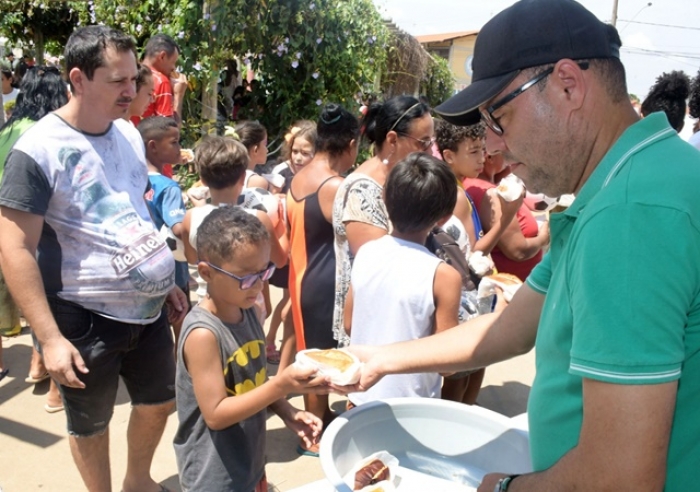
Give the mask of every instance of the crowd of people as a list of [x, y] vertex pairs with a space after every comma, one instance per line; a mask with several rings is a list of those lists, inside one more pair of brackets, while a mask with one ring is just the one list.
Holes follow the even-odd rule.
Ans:
[[[182, 105], [188, 83], [176, 69], [180, 50], [174, 39], [158, 33], [138, 52], [132, 38], [104, 25], [78, 28], [66, 43], [63, 69], [34, 65], [18, 80], [11, 65], [2, 67], [2, 95], [16, 100], [0, 130], [0, 263], [3, 279], [31, 329], [35, 346], [26, 380], [29, 385], [51, 379], [45, 410], [65, 413], [71, 453], [88, 491], [111, 491], [109, 427], [120, 377], [132, 399], [124, 492], [168, 490], [151, 478], [151, 463], [169, 415], [175, 407], [179, 424], [173, 443], [182, 491], [266, 491], [265, 459], [266, 411], [272, 409], [299, 438], [297, 453], [317, 457], [324, 429], [337, 417], [328, 404], [331, 390], [346, 395], [348, 409], [376, 400], [410, 396], [475, 404], [487, 366], [536, 348], [537, 374], [529, 399], [529, 422], [533, 473], [521, 475], [486, 474], [478, 491], [591, 489], [678, 490], [690, 483], [700, 455], [700, 427], [693, 415], [700, 401], [700, 271], [693, 258], [700, 253], [700, 205], [694, 195], [700, 181], [700, 139], [696, 123], [690, 145], [678, 137], [687, 115], [700, 119], [700, 72], [694, 80], [679, 72], [661, 75], [637, 113], [627, 94], [618, 33], [572, 0], [521, 0], [486, 23], [475, 46], [473, 84], [435, 108], [410, 94], [374, 102], [357, 115], [336, 103], [324, 104], [316, 121], [294, 121], [285, 136], [282, 157], [269, 175], [256, 172], [268, 160], [268, 130], [257, 121], [243, 121], [196, 142], [192, 159], [200, 181], [186, 191], [173, 177], [173, 168], [191, 160], [181, 149]], [[345, 348], [364, 362], [359, 383], [340, 387], [293, 360], [300, 350]], [[573, 204], [558, 214], [540, 210], [524, 190], [552, 197], [574, 194]], [[514, 295], [480, 291], [479, 285], [498, 271], [521, 285]], [[498, 191], [518, 178], [525, 187], [514, 198]], [[304, 394], [304, 409], [296, 409], [285, 399], [291, 392]], [[223, 87], [235, 86], [236, 66], [228, 66]], [[357, 163], [361, 140], [370, 144], [370, 158]], [[272, 307], [270, 288], [280, 289], [280, 302]], [[225, 112], [237, 111], [235, 89]], [[0, 379], [7, 376], [0, 344]]]

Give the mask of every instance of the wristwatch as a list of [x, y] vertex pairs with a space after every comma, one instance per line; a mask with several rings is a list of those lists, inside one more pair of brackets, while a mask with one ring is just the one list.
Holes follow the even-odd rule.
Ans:
[[520, 476], [520, 474], [514, 474], [500, 479], [496, 484], [493, 492], [507, 492], [509, 485], [516, 477]]

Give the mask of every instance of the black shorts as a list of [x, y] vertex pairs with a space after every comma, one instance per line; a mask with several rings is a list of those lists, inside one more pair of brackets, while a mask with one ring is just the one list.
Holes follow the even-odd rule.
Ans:
[[284, 267], [275, 269], [269, 281], [271, 285], [279, 288], [286, 289], [288, 288], [289, 280], [289, 266], [285, 265]]
[[86, 375], [76, 371], [77, 376], [85, 385], [84, 389], [59, 386], [65, 409], [69, 434], [76, 436], [88, 436], [103, 433], [112, 417], [120, 375], [123, 379], [133, 405], [153, 405], [166, 403], [174, 399], [175, 362], [172, 336], [164, 309], [157, 321], [146, 325], [124, 323], [109, 319], [87, 310], [76, 304], [53, 297], [49, 299], [49, 305], [62, 335], [73, 344], [80, 353], [89, 371]]

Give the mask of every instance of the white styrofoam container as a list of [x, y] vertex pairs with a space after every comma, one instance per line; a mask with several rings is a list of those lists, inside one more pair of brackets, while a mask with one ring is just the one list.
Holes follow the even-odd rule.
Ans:
[[344, 478], [361, 459], [384, 449], [399, 459], [400, 470], [396, 481], [397, 491], [423, 490], [440, 491], [473, 490], [487, 472], [524, 473], [531, 471], [528, 433], [514, 426], [512, 420], [495, 412], [478, 407], [430, 398], [398, 398], [367, 403], [342, 414], [325, 430], [320, 447], [320, 460], [325, 476], [339, 492], [352, 492], [352, 482], [346, 483]]

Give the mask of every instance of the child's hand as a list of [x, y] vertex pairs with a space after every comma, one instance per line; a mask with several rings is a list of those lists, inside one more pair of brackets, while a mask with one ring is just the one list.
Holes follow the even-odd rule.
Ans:
[[323, 424], [319, 418], [309, 412], [293, 409], [292, 413], [283, 419], [286, 426], [300, 437], [306, 447], [309, 448], [316, 444], [320, 437]]
[[301, 366], [295, 363], [288, 366], [284, 371], [271, 380], [283, 385], [284, 389], [284, 394], [293, 393], [304, 393], [327, 394], [331, 391], [328, 385], [328, 378], [325, 376], [318, 376], [315, 368]]

